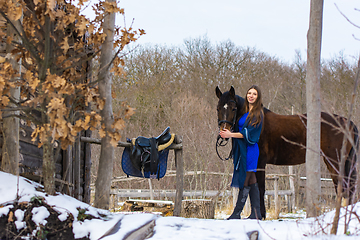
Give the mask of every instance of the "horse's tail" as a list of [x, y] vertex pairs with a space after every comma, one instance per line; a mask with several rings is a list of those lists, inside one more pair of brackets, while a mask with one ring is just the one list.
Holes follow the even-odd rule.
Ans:
[[356, 172], [356, 164], [359, 144], [358, 127], [351, 121], [350, 124], [353, 133], [354, 143], [352, 146], [347, 159], [346, 158], [345, 167], [345, 174], [350, 192], [349, 191], [350, 196], [350, 200], [355, 191], [356, 177], [357, 177]]

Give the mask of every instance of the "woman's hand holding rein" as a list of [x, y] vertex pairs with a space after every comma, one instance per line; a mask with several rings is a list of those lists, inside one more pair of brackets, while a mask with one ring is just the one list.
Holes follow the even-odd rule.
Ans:
[[220, 131], [219, 135], [223, 138], [243, 138], [243, 135], [241, 133], [237, 132], [232, 132], [227, 129], [224, 129]]

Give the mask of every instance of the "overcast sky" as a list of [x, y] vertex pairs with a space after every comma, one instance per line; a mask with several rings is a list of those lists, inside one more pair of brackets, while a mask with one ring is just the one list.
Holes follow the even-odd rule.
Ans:
[[[171, 46], [179, 46], [183, 44], [185, 39], [202, 37], [206, 35], [214, 45], [226, 40], [230, 40], [238, 46], [245, 47], [254, 47], [258, 50], [287, 62], [294, 62], [296, 49], [301, 52], [303, 59], [306, 59], [306, 36], [309, 25], [309, 18], [310, 0], [203, 0], [120, 0], [120, 7], [125, 8], [125, 15], [126, 25], [129, 26], [134, 18], [133, 28], [143, 28], [147, 32], [137, 43], [142, 44], [147, 43]], [[322, 51], [322, 58], [328, 59], [339, 54], [341, 50], [346, 57], [357, 57], [360, 52], [360, 41], [355, 39], [353, 35], [360, 40], [360, 29], [348, 22], [341, 14], [339, 10], [353, 22], [360, 27], [360, 10], [360, 0], [324, 0]], [[124, 26], [124, 17], [117, 16], [117, 25]]]

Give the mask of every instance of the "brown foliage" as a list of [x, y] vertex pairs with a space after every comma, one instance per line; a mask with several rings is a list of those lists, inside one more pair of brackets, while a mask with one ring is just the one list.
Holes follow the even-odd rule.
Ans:
[[[124, 14], [124, 10], [113, 4], [101, 1], [94, 6], [96, 16], [93, 21], [80, 13], [86, 1], [80, 1], [78, 5], [70, 4], [65, 1], [32, 1], [26, 0], [10, 1], [0, 0], [0, 13], [7, 22], [9, 27], [15, 27], [13, 23], [21, 20], [20, 28], [16, 28], [16, 32], [20, 35], [21, 42], [14, 42], [11, 36], [6, 36], [6, 24], [0, 28], [0, 38], [14, 44], [14, 49], [11, 54], [16, 55], [18, 60], [22, 60], [23, 71], [21, 75], [13, 69], [3, 56], [0, 60], [0, 107], [8, 111], [14, 111], [21, 110], [22, 116], [36, 125], [33, 135], [34, 140], [39, 139], [39, 148], [46, 139], [46, 132], [50, 133], [51, 141], [59, 140], [63, 149], [73, 142], [78, 132], [82, 130], [101, 128], [101, 119], [99, 112], [103, 106], [104, 100], [99, 97], [97, 82], [88, 78], [88, 67], [92, 60], [98, 58], [101, 46], [105, 38], [102, 27], [104, 15], [110, 12]], [[136, 40], [139, 35], [144, 34], [143, 30], [136, 30], [117, 27], [114, 47], [118, 52], [114, 54], [113, 65], [107, 66], [115, 74], [122, 74], [123, 61], [118, 54], [128, 44]], [[123, 120], [119, 117], [113, 126], [114, 132], [108, 133], [115, 139], [119, 139], [118, 131], [124, 127]], [[9, 89], [14, 86], [21, 86], [21, 97], [20, 102], [10, 98]], [[17, 107], [9, 107], [10, 102], [14, 103]], [[10, 79], [15, 76], [17, 80], [13, 83]]]

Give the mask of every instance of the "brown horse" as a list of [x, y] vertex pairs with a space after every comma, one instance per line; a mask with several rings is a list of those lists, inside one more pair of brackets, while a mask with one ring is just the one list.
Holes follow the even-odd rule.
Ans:
[[[258, 162], [258, 170], [256, 174], [260, 192], [261, 209], [261, 213], [264, 219], [266, 216], [266, 211], [264, 203], [265, 185], [265, 164], [283, 165], [281, 166], [296, 165], [305, 163], [306, 145], [306, 115], [280, 115], [272, 112], [264, 107], [264, 122], [262, 131], [258, 145], [259, 145], [260, 154]], [[343, 117], [322, 112], [321, 115], [322, 120], [321, 125], [321, 149], [323, 158], [330, 173], [336, 189], [338, 181], [340, 155], [344, 133], [338, 129], [346, 127], [347, 119]], [[236, 94], [232, 86], [229, 91], [222, 93], [218, 87], [216, 87], [216, 94], [219, 99], [217, 108], [218, 116], [218, 121], [220, 129], [226, 128], [231, 130], [240, 117], [240, 113], [244, 103], [244, 99]], [[356, 159], [356, 150], [358, 147], [358, 130], [354, 123], [350, 122], [350, 127], [352, 135], [356, 148], [354, 149], [352, 144], [348, 143], [346, 147], [347, 157], [345, 168], [346, 183], [343, 188], [350, 191], [350, 199], [354, 189], [354, 185], [356, 177], [355, 165]]]

